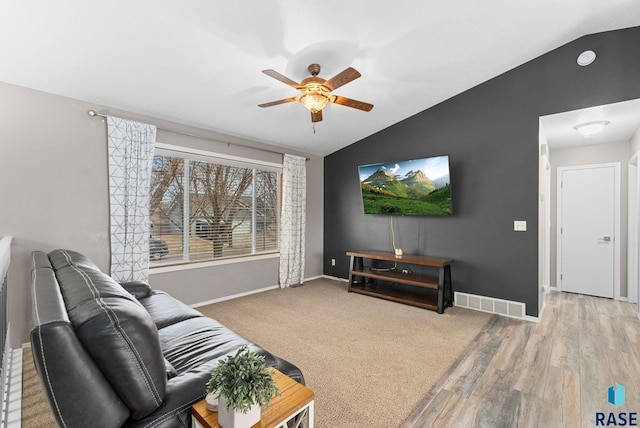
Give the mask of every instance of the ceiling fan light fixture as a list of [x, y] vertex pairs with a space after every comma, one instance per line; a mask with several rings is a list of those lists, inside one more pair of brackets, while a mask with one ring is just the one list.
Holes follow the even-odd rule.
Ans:
[[577, 132], [586, 137], [592, 136], [598, 133], [604, 129], [610, 122], [602, 119], [601, 121], [593, 121], [575, 125], [574, 128]]
[[329, 98], [325, 95], [318, 93], [308, 93], [310, 94], [305, 94], [300, 97], [299, 102], [305, 107], [313, 113], [316, 113], [322, 110], [329, 102]]
[[312, 123], [323, 121], [322, 114], [322, 109], [329, 103], [337, 104], [367, 112], [373, 108], [372, 104], [332, 94], [333, 91], [354, 80], [362, 76], [360, 73], [350, 66], [328, 80], [319, 77], [320, 65], [316, 64], [312, 64], [307, 68], [312, 75], [298, 83], [274, 70], [270, 69], [262, 70], [263, 73], [301, 92], [300, 95], [257, 105], [260, 107], [269, 107], [296, 101], [300, 103], [311, 112], [311, 119]]

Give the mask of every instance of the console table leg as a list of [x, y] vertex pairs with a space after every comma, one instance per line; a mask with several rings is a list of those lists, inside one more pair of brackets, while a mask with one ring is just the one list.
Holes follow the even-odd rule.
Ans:
[[446, 277], [445, 278], [445, 282], [448, 286], [449, 292], [449, 300], [448, 305], [449, 307], [453, 306], [454, 298], [452, 283], [451, 272], [450, 265], [448, 265], [444, 268], [446, 269], [445, 273]]
[[446, 287], [445, 280], [445, 267], [441, 267], [439, 270], [438, 293], [437, 312], [441, 315], [444, 311], [444, 303], [445, 285]]
[[353, 272], [355, 268], [355, 257], [351, 255], [350, 260], [349, 279], [348, 293], [349, 292], [351, 292], [351, 288], [354, 283], [354, 277]]

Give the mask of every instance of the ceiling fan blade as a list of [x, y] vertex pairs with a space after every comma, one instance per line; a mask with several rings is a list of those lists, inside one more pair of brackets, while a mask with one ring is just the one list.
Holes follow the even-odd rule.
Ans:
[[325, 82], [324, 85], [332, 91], [360, 77], [361, 75], [358, 71], [351, 67], [349, 67]]
[[297, 89], [301, 88], [302, 86], [298, 83], [281, 74], [274, 70], [270, 69], [265, 69], [267, 70], [262, 70], [263, 73], [273, 78], [294, 88]]
[[333, 103], [338, 104], [357, 109], [364, 111], [370, 111], [374, 106], [371, 104], [348, 98], [340, 96], [335, 95], [330, 97], [330, 101]]
[[311, 119], [313, 123], [322, 121], [322, 112], [321, 110], [315, 113], [311, 112]]
[[292, 98], [288, 98], [280, 100], [270, 102], [257, 105], [260, 107], [268, 107], [286, 103], [294, 101], [297, 101], [298, 97], [290, 97]]

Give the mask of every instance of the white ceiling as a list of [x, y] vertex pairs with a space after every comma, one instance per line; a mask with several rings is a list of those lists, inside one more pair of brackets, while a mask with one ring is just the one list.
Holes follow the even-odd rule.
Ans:
[[[0, 81], [15, 84], [94, 103], [320, 155], [329, 154], [577, 38], [587, 34], [640, 25], [640, 9], [636, 0], [528, 0], [498, 1], [455, 0], [449, 2], [361, 0], [340, 1], [266, 0], [223, 1], [215, 0], [114, 0], [89, 2], [85, 0], [0, 0]], [[306, 68], [311, 62], [322, 65], [320, 76], [327, 79], [351, 65], [363, 75], [334, 93], [376, 105], [369, 113], [337, 105], [328, 106], [313, 135], [309, 112], [296, 102], [262, 109], [257, 104], [297, 95], [295, 90], [261, 73], [269, 67], [297, 81], [308, 76]]]

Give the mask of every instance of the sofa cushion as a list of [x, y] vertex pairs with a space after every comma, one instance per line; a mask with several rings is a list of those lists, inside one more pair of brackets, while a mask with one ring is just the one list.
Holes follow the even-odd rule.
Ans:
[[150, 297], [138, 299], [148, 312], [159, 330], [170, 325], [189, 319], [203, 316], [201, 313], [169, 295], [169, 294], [162, 291], [154, 290]]
[[173, 324], [159, 330], [159, 334], [165, 356], [174, 367], [179, 375], [216, 360], [234, 352], [241, 346], [246, 344], [254, 346], [251, 342], [232, 331], [217, 321], [206, 317], [197, 317]]
[[130, 294], [111, 278], [80, 259], [79, 264], [75, 264], [73, 255], [57, 250], [52, 260], [70, 320], [80, 340], [123, 401], [131, 411], [131, 418], [139, 419], [149, 414], [161, 405], [165, 394], [167, 374], [156, 326], [145, 308]]

